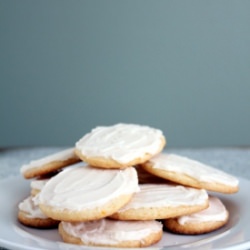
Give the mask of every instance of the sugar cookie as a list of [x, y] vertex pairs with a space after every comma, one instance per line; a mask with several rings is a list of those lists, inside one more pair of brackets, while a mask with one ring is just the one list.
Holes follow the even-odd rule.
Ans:
[[168, 219], [164, 221], [164, 224], [167, 229], [173, 232], [180, 234], [201, 234], [210, 232], [219, 229], [227, 223], [229, 216], [229, 214], [223, 203], [217, 197], [209, 196], [209, 207], [206, 209], [197, 213], [192, 214], [175, 218]]
[[101, 169], [88, 166], [78, 166], [74, 168], [67, 168], [57, 175], [51, 178], [43, 188], [39, 194], [39, 206], [41, 209], [47, 216], [57, 220], [68, 221], [81, 221], [96, 220], [111, 215], [128, 202], [132, 198], [133, 194], [139, 190], [137, 174], [134, 168], [130, 167], [123, 170], [110, 169]]
[[203, 210], [208, 206], [208, 195], [206, 191], [198, 189], [181, 186], [172, 185], [164, 184], [144, 184], [140, 186], [140, 191], [134, 195], [130, 202], [126, 205], [117, 211], [115, 214], [111, 215], [111, 218], [122, 220], [148, 220], [169, 218], [191, 213]]
[[163, 232], [161, 223], [157, 221], [117, 221], [106, 219], [101, 220], [88, 222], [75, 222], [77, 223], [61, 222], [59, 225], [59, 233], [65, 242], [75, 244], [92, 246], [113, 247], [123, 248], [124, 247], [144, 247], [149, 246], [159, 241], [162, 237]]
[[156, 129], [146, 126], [131, 124], [124, 124], [120, 123], [112, 126], [107, 126], [97, 127], [87, 134], [76, 143], [76, 154], [84, 161], [93, 166], [101, 168], [124, 168], [145, 162], [153, 156], [161, 152], [164, 147], [166, 142], [161, 130]]
[[31, 191], [31, 195], [34, 196], [35, 196], [40, 192], [47, 182], [48, 182], [49, 178], [47, 179], [35, 179], [30, 182]]
[[35, 160], [32, 161], [28, 164], [23, 165], [20, 170], [21, 174], [27, 179], [29, 179], [49, 174], [71, 164], [72, 164], [77, 162], [81, 160], [75, 155], [74, 148], [71, 148], [64, 150], [47, 156], [39, 159]]
[[191, 159], [173, 154], [162, 153], [152, 158], [146, 163], [141, 165], [145, 170], [153, 174], [172, 181], [178, 183], [189, 186], [197, 188], [202, 188], [211, 191], [219, 192], [224, 193], [234, 193], [238, 191], [238, 179], [220, 170]]
[[30, 196], [21, 202], [19, 203], [18, 207], [19, 211], [18, 212], [18, 221], [26, 226], [37, 228], [52, 228], [57, 226], [59, 222], [50, 218], [43, 214], [41, 210], [39, 209], [38, 205], [35, 204], [33, 197]]

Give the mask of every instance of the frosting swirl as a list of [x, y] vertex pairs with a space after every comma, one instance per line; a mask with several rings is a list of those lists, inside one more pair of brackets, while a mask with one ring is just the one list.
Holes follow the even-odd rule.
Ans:
[[25, 212], [27, 217], [32, 218], [39, 218], [44, 219], [49, 218], [44, 214], [43, 214], [39, 207], [35, 202], [33, 198], [31, 196], [20, 202], [18, 206], [19, 210]]
[[133, 124], [126, 124], [121, 123], [111, 126], [103, 126], [97, 127], [80, 139], [76, 144], [76, 149], [80, 151], [84, 155], [91, 157], [99, 157], [110, 158], [120, 163], [127, 163], [137, 158], [141, 158], [147, 153], [152, 155], [156, 154], [165, 142], [165, 140], [161, 130], [156, 129], [146, 126], [137, 125]]
[[233, 176], [226, 173], [220, 170], [204, 164], [200, 162], [182, 156], [171, 154], [162, 153], [150, 159], [149, 163], [152, 163], [154, 169], [160, 169], [178, 173], [185, 174], [200, 181], [207, 182], [212, 182], [221, 183], [225, 185], [234, 186], [234, 187], [238, 186], [238, 179]]
[[195, 223], [211, 221], [224, 221], [227, 219], [228, 215], [228, 213], [223, 203], [216, 197], [210, 196], [209, 199], [209, 207], [199, 212], [184, 216], [180, 216], [177, 220], [180, 225], [183, 225], [187, 223]]
[[82, 241], [87, 244], [93, 242], [96, 244], [102, 244], [109, 245], [116, 244], [122, 241], [141, 240], [146, 237], [152, 233], [158, 232], [162, 230], [162, 224], [157, 221], [119, 221], [106, 219], [102, 219], [97, 221], [83, 222], [69, 223], [71, 222], [61, 222], [63, 228], [67, 233], [76, 237], [81, 238]]
[[107, 202], [122, 195], [136, 193], [139, 189], [137, 175], [135, 169], [131, 167], [121, 170], [100, 169], [87, 166], [79, 166], [77, 167], [67, 168], [57, 175], [48, 181], [39, 194], [39, 203], [55, 207], [59, 209], [64, 209], [77, 210], [93, 208], [101, 206]]
[[184, 205], [200, 205], [205, 203], [208, 199], [208, 195], [206, 191], [202, 189], [197, 189], [183, 186], [179, 185], [175, 186], [176, 185], [162, 184], [144, 184], [140, 186], [140, 191], [134, 195], [129, 203], [118, 211], [121, 212], [131, 209], [143, 208], [164, 207], [174, 207]]

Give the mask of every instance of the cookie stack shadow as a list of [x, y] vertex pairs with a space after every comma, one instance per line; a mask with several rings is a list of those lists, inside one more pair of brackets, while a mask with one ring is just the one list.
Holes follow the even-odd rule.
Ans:
[[64, 242], [92, 246], [119, 247], [146, 247], [161, 241], [164, 230], [172, 233], [192, 235], [208, 233], [223, 227], [229, 219], [229, 211], [215, 193], [233, 194], [238, 191], [238, 179], [220, 170], [189, 158], [174, 154], [169, 154], [166, 150], [162, 151], [166, 145], [166, 139], [161, 130], [146, 126], [120, 123], [112, 126], [100, 126], [94, 129], [77, 141], [74, 147], [62, 151], [31, 162], [21, 167], [21, 173], [26, 179], [30, 179], [31, 191], [29, 197], [19, 203], [18, 220], [25, 226], [44, 229], [58, 227], [58, 231]]

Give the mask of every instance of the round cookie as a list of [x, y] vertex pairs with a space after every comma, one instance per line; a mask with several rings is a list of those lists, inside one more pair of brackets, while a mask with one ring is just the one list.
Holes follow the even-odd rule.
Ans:
[[140, 186], [140, 191], [134, 195], [130, 202], [112, 215], [110, 217], [114, 219], [123, 220], [147, 220], [162, 219], [169, 218], [192, 213], [205, 209], [208, 205], [208, 196], [207, 191], [188, 187], [164, 184], [144, 184]]
[[36, 196], [42, 189], [48, 181], [49, 179], [49, 178], [47, 179], [36, 179], [31, 181], [30, 184], [31, 190], [31, 194], [32, 196]]
[[65, 242], [75, 244], [92, 246], [113, 247], [121, 248], [128, 247], [146, 247], [151, 245], [159, 241], [162, 237], [163, 232], [161, 223], [157, 221], [117, 221], [106, 219], [101, 220], [88, 222], [75, 222], [77, 223], [61, 222], [59, 225], [59, 233]]
[[127, 168], [123, 170], [115, 170], [101, 169], [88, 166], [78, 166], [73, 168], [67, 168], [57, 175], [48, 181], [39, 194], [39, 207], [47, 216], [57, 220], [68, 221], [83, 221], [96, 220], [111, 215], [127, 203], [129, 202], [135, 192], [139, 190], [137, 174], [133, 167]]
[[70, 148], [65, 150], [64, 150], [47, 156], [36, 160], [34, 160], [27, 164], [23, 165], [22, 166], [20, 170], [21, 174], [27, 179], [38, 177], [52, 173], [61, 169], [66, 166], [73, 164], [80, 161], [80, 160], [76, 155], [74, 151], [74, 148]]
[[39, 209], [38, 205], [35, 204], [33, 197], [30, 196], [21, 202], [19, 203], [18, 208], [19, 209], [18, 214], [18, 218], [19, 222], [26, 226], [37, 228], [53, 228], [58, 226], [59, 221], [54, 220], [50, 218], [43, 214], [41, 210]]
[[191, 159], [173, 154], [162, 153], [150, 159], [150, 160], [140, 166], [144, 168], [144, 169], [154, 175], [159, 176], [168, 180], [185, 185], [197, 188], [202, 188], [211, 191], [219, 192], [224, 193], [233, 193], [237, 192], [239, 188], [238, 185], [239, 184], [238, 179], [233, 176], [226, 173], [220, 170]]
[[145, 126], [130, 124], [125, 124], [122, 123], [111, 126], [105, 126], [97, 127], [76, 142], [76, 154], [84, 161], [93, 166], [101, 168], [118, 168], [122, 169], [131, 166], [145, 162], [153, 156], [162, 151], [166, 143], [165, 137], [160, 130]]
[[197, 213], [192, 214], [175, 218], [168, 219], [164, 221], [164, 224], [167, 229], [175, 233], [182, 234], [191, 234], [191, 235], [208, 233], [218, 229], [225, 225], [228, 222], [229, 214], [223, 203], [217, 197], [209, 196], [209, 207], [206, 209]]

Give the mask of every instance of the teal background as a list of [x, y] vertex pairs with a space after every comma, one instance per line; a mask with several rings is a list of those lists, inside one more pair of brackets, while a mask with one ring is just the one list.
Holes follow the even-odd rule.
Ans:
[[169, 147], [243, 146], [250, 145], [250, 1], [186, 1], [110, 0], [70, 1], [0, 0], [0, 146], [41, 146], [55, 145], [62, 146], [71, 145], [92, 128], [99, 125], [109, 125], [120, 122], [144, 124], [162, 129], [167, 139]]

